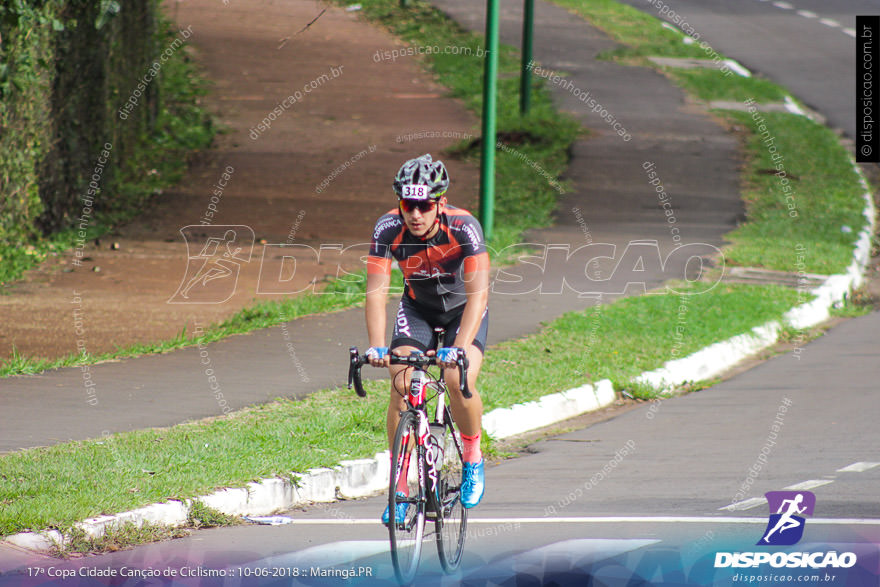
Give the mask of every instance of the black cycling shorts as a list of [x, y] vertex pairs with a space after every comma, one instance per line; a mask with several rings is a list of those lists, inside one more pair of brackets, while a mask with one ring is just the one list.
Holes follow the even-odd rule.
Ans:
[[[426, 311], [422, 309], [406, 296], [401, 299], [395, 321], [394, 331], [392, 336], [391, 349], [403, 346], [410, 346], [420, 349], [423, 353], [434, 347], [434, 327], [441, 327], [445, 329], [444, 341], [441, 346], [448, 347], [453, 345], [459, 329], [464, 309], [464, 305], [451, 311], [442, 313]], [[472, 343], [484, 354], [488, 330], [488, 306], [483, 314], [480, 326]]]

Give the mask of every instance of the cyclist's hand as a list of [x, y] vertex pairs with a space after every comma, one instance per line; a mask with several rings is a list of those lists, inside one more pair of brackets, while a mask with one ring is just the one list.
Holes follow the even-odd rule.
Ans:
[[438, 359], [443, 365], [445, 367], [454, 367], [461, 351], [459, 348], [451, 347], [442, 347], [437, 350], [436, 355]]
[[371, 347], [366, 351], [366, 356], [372, 366], [379, 367], [387, 366], [390, 364], [389, 351], [389, 347]]

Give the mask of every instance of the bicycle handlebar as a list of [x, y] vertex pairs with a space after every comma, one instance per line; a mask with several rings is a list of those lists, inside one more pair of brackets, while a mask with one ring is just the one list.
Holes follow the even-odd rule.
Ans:
[[[371, 363], [365, 354], [361, 355], [356, 347], [351, 347], [348, 379], [348, 388], [351, 389], [353, 385], [356, 392], [360, 397], [366, 397], [366, 392], [363, 387], [361, 376], [361, 366]], [[436, 356], [430, 356], [420, 353], [416, 353], [406, 356], [390, 355], [390, 364], [395, 365], [404, 365], [421, 368], [439, 364]], [[459, 349], [458, 357], [456, 361], [460, 377], [462, 395], [468, 399], [472, 397], [467, 380], [467, 371], [469, 363], [463, 349]]]

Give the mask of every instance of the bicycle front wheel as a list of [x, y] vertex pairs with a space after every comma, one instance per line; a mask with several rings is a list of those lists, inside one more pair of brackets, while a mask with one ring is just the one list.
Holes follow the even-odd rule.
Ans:
[[438, 517], [437, 548], [442, 567], [449, 574], [459, 567], [462, 555], [467, 531], [467, 510], [463, 506], [460, 495], [462, 478], [463, 460], [460, 436], [454, 427], [447, 407], [444, 449], [444, 460], [441, 470], [438, 497]]
[[[425, 501], [423, 491], [424, 484], [420, 478], [418, 462], [419, 454], [416, 444], [418, 433], [418, 420], [416, 415], [410, 412], [404, 412], [401, 416], [392, 449], [391, 468], [389, 491], [389, 531], [392, 561], [398, 581], [405, 585], [410, 584], [414, 578], [419, 565], [425, 522]], [[407, 495], [399, 495], [398, 490], [403, 484], [398, 482], [402, 478], [406, 478]]]

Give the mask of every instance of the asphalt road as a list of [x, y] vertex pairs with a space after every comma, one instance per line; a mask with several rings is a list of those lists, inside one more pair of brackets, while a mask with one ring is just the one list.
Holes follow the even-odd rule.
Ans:
[[[823, 337], [795, 351], [780, 355], [705, 391], [616, 412], [611, 419], [531, 444], [526, 455], [487, 468], [487, 498], [473, 513], [465, 560], [459, 575], [443, 579], [430, 543], [425, 545], [423, 573], [417, 584], [577, 584], [614, 585], [667, 584], [738, 585], [741, 572], [766, 584], [788, 584], [779, 574], [801, 575], [800, 570], [714, 568], [717, 553], [740, 551], [819, 551], [854, 552], [859, 562], [849, 571], [810, 570], [802, 584], [880, 585], [880, 432], [875, 395], [880, 374], [880, 313], [876, 313], [840, 324]], [[249, 526], [198, 532], [189, 538], [75, 562], [39, 562], [12, 581], [33, 573], [31, 584], [51, 584], [47, 570], [116, 570], [117, 578], [98, 581], [105, 584], [136, 584], [121, 575], [122, 569], [147, 569], [193, 575], [220, 568], [231, 575], [224, 579], [180, 578], [180, 585], [333, 584], [392, 584], [385, 529], [377, 521], [385, 503], [382, 496], [369, 499], [321, 505], [287, 514], [297, 521], [281, 527]], [[852, 40], [842, 31], [791, 11], [812, 10], [840, 20], [852, 10], [873, 10], [877, 4], [801, 2], [792, 10], [760, 1], [667, 3], [683, 12], [693, 9], [692, 21], [714, 47], [783, 83], [843, 129], [850, 118], [821, 103], [832, 100], [838, 77], [851, 72]], [[755, 547], [765, 530], [769, 512], [763, 493], [776, 490], [811, 491], [817, 499], [813, 516], [806, 518], [803, 540], [793, 547]], [[788, 63], [785, 76], [803, 75], [806, 90], [821, 77], [829, 87], [811, 94], [772, 72]], [[825, 61], [804, 60], [809, 51], [823, 52]], [[257, 577], [275, 571], [285, 578]], [[732, 48], [734, 40], [744, 47], [740, 54]], [[352, 578], [337, 576], [350, 568]]]
[[[574, 145], [569, 174], [575, 188], [561, 199], [554, 228], [529, 233], [527, 242], [540, 254], [494, 281], [490, 304], [490, 344], [528, 335], [564, 312], [589, 308], [597, 304], [597, 297], [579, 295], [597, 291], [604, 303], [624, 293], [637, 294], [671, 279], [683, 279], [689, 254], [711, 255], [742, 216], [735, 140], [705, 113], [685, 106], [684, 93], [652, 70], [631, 68], [596, 59], [597, 53], [615, 46], [606, 37], [560, 8], [540, 2], [536, 11], [540, 24], [535, 56], [548, 67], [572, 72], [568, 79], [579, 88], [589, 88], [617, 115], [633, 138], [625, 140], [565, 88], [554, 87], [557, 99], [595, 133]], [[60, 369], [34, 376], [8, 378], [0, 382], [0, 452], [47, 445], [147, 427], [172, 425], [187, 420], [221, 415], [226, 408], [236, 409], [282, 397], [296, 397], [345, 383], [348, 346], [367, 344], [362, 308], [328, 315], [312, 316], [197, 348], [92, 366], [87, 373], [78, 368]], [[518, 31], [517, 3], [505, 2], [504, 38], [511, 41]], [[669, 195], [665, 206], [675, 214], [669, 217], [644, 168], [652, 162]], [[444, 7], [463, 20], [474, 12], [471, 0], [444, 3]], [[635, 273], [636, 259], [626, 252], [648, 247], [647, 259]], [[599, 250], [610, 259], [588, 264], [584, 253]], [[360, 242], [370, 227], [364, 226], [354, 242]], [[517, 282], [527, 269], [533, 278]], [[392, 304], [389, 319], [397, 309]]]
[[[880, 365], [876, 360], [866, 369], [870, 340], [855, 332], [856, 322], [848, 321], [796, 352], [780, 355], [706, 391], [615, 412], [608, 420], [531, 444], [525, 455], [487, 467], [487, 493], [482, 504], [472, 511], [465, 557], [459, 575], [442, 576], [430, 534], [425, 543], [422, 572], [415, 584], [584, 584], [605, 585], [649, 584], [735, 585], [735, 573], [801, 575], [798, 570], [714, 568], [718, 552], [854, 552], [858, 563], [849, 570], [807, 570], [805, 584], [825, 584], [825, 573], [845, 575], [836, 585], [876, 585], [880, 571], [880, 456], [876, 410], [866, 409], [875, 397]], [[393, 584], [386, 530], [377, 522], [386, 500], [381, 497], [319, 505], [286, 513], [295, 523], [275, 527], [252, 525], [197, 532], [190, 537], [103, 556], [67, 562], [41, 561], [14, 577], [0, 578], [26, 585], [72, 584], [48, 580], [50, 572], [115, 572], [117, 576], [95, 584], [135, 584], [122, 575], [136, 569], [152, 572], [227, 573], [225, 579], [179, 578], [179, 585], [288, 585], [296, 573], [301, 584]], [[813, 491], [817, 502], [812, 516], [807, 516], [802, 540], [792, 547], [755, 547], [768, 525], [768, 503], [759, 499], [765, 492], [787, 488]], [[842, 385], [829, 368], [860, 374]], [[361, 575], [346, 579], [326, 575], [350, 570]], [[872, 328], [880, 328], [880, 313], [870, 316]]]
[[855, 15], [880, 14], [880, 2], [873, 0], [795, 0], [771, 2], [767, 0], [668, 0], [650, 2], [646, 0], [621, 0], [653, 16], [669, 19], [671, 9], [682, 22], [688, 22], [702, 38], [717, 51], [740, 62], [748, 68], [787, 87], [795, 96], [826, 117], [830, 126], [841, 130], [850, 138], [855, 138]]

